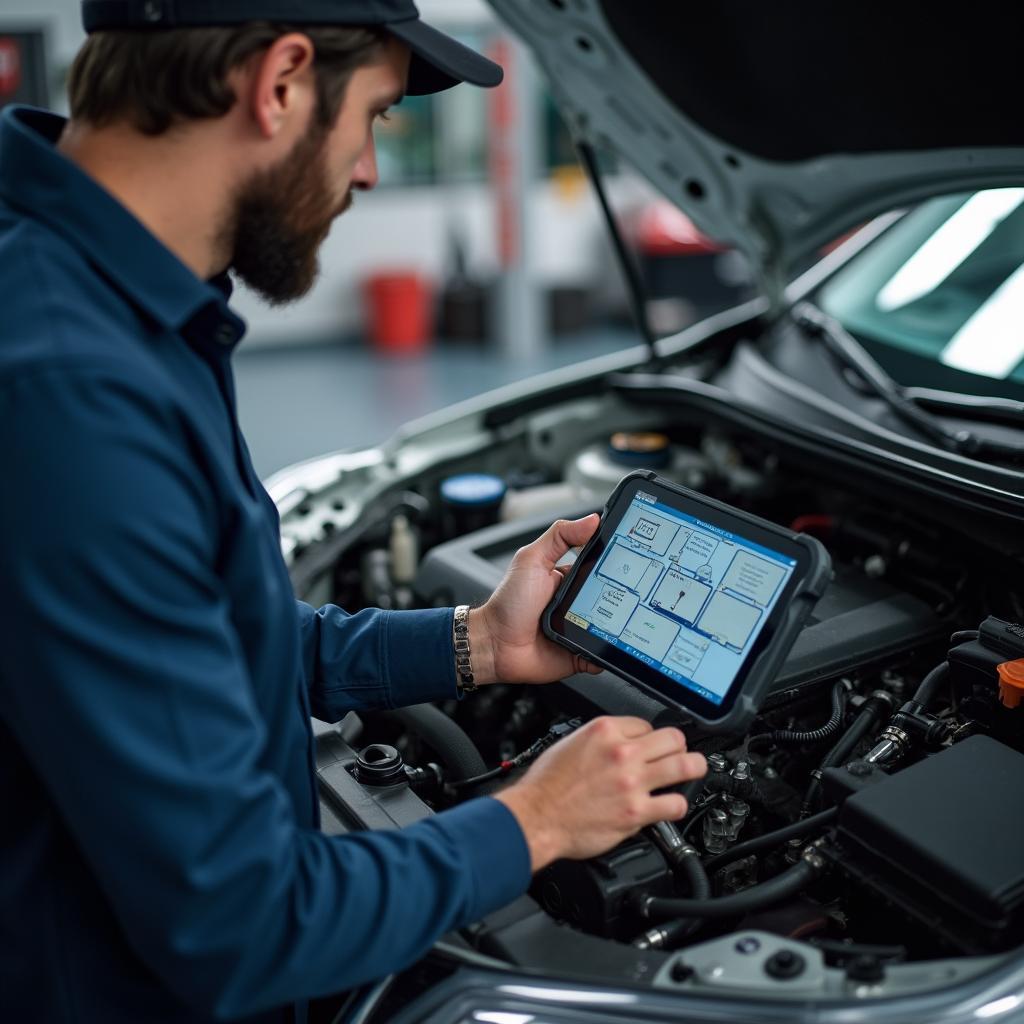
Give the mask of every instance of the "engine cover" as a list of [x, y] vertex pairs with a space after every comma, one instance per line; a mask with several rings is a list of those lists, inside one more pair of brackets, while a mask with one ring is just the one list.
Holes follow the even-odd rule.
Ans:
[[[838, 675], [878, 663], [946, 635], [948, 628], [925, 602], [880, 580], [867, 578], [860, 570], [838, 564], [833, 581], [792, 648], [772, 688], [777, 693], [832, 680]], [[534, 540], [551, 524], [549, 516], [494, 526], [433, 547], [423, 559], [415, 588], [428, 604], [483, 603], [495, 589], [518, 548]], [[566, 683], [599, 712], [654, 717], [662, 706], [608, 672], [597, 676], [576, 677]]]
[[1024, 755], [987, 736], [974, 736], [864, 789], [845, 800], [840, 811], [838, 863], [843, 870], [963, 951], [976, 952], [1006, 946], [1021, 937], [1024, 921]]

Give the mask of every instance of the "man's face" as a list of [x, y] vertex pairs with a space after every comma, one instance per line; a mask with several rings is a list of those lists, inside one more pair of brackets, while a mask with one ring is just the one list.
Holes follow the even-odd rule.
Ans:
[[374, 121], [403, 96], [408, 71], [410, 51], [402, 44], [390, 38], [376, 59], [352, 73], [336, 122], [326, 130], [312, 115], [306, 133], [283, 160], [271, 168], [254, 172], [239, 190], [235, 206], [232, 269], [246, 284], [273, 304], [283, 304], [307, 294], [319, 274], [318, 252], [335, 218], [351, 206], [353, 190], [369, 190], [378, 180], [373, 134]]

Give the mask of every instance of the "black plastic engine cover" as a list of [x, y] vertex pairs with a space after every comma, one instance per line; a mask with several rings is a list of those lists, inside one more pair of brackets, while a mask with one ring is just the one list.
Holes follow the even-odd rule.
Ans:
[[1021, 935], [1024, 916], [1024, 755], [988, 737], [976, 735], [847, 798], [841, 808], [839, 822], [842, 868], [943, 935], [952, 944], [969, 952], [1003, 946]]
[[[832, 680], [841, 674], [880, 663], [948, 635], [948, 627], [924, 601], [849, 567], [837, 564], [835, 578], [795, 642], [773, 686], [777, 702], [788, 698], [784, 691], [799, 690]], [[423, 558], [415, 589], [428, 604], [483, 603], [495, 589], [517, 549], [540, 535], [550, 524], [550, 516], [500, 524], [434, 547]], [[662, 706], [613, 674], [606, 672], [596, 675], [569, 678], [565, 684], [582, 702], [571, 710], [587, 710], [652, 718], [662, 710]], [[566, 510], [566, 515], [589, 510]]]

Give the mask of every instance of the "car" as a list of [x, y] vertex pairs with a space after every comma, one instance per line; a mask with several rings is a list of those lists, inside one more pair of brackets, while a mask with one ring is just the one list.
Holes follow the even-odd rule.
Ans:
[[[517, 550], [553, 520], [599, 509], [621, 475], [641, 467], [824, 541], [836, 572], [747, 735], [723, 736], [686, 724], [690, 746], [708, 755], [709, 777], [683, 821], [647, 831], [598, 859], [553, 864], [514, 905], [441, 941], [422, 962], [347, 997], [338, 1021], [456, 1022], [717, 1021], [911, 1022], [1024, 1021], [1024, 578], [1024, 371], [1024, 132], [1016, 70], [1021, 13], [981, 3], [967, 12], [892, 5], [883, 14], [845, 5], [704, 5], [616, 0], [491, 0], [496, 10], [535, 52], [600, 190], [595, 148], [611, 148], [674, 200], [704, 234], [743, 251], [758, 275], [758, 297], [657, 341], [643, 322], [644, 296], [637, 293], [638, 346], [502, 389], [410, 424], [378, 448], [327, 454], [277, 473], [267, 484], [280, 512], [282, 544], [297, 593], [309, 601], [402, 608], [485, 601]], [[541, 688], [492, 687], [468, 700], [317, 724], [318, 774], [325, 831], [398, 827], [499, 785], [582, 720], [610, 712], [666, 721], [664, 708], [613, 674], [572, 677]], [[679, 921], [651, 915], [664, 897], [696, 897]], [[798, 892], [778, 887], [802, 871]]]

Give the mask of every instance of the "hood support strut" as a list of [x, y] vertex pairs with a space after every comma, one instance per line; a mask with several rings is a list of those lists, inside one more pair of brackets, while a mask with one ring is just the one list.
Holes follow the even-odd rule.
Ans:
[[590, 143], [578, 140], [577, 147], [582, 165], [597, 196], [606, 223], [610, 233], [618, 262], [624, 278], [634, 320], [649, 350], [652, 367], [656, 367], [661, 359], [657, 347], [657, 340], [648, 316], [645, 290], [637, 264], [625, 241], [620, 226], [608, 199], [602, 179], [595, 151]]

